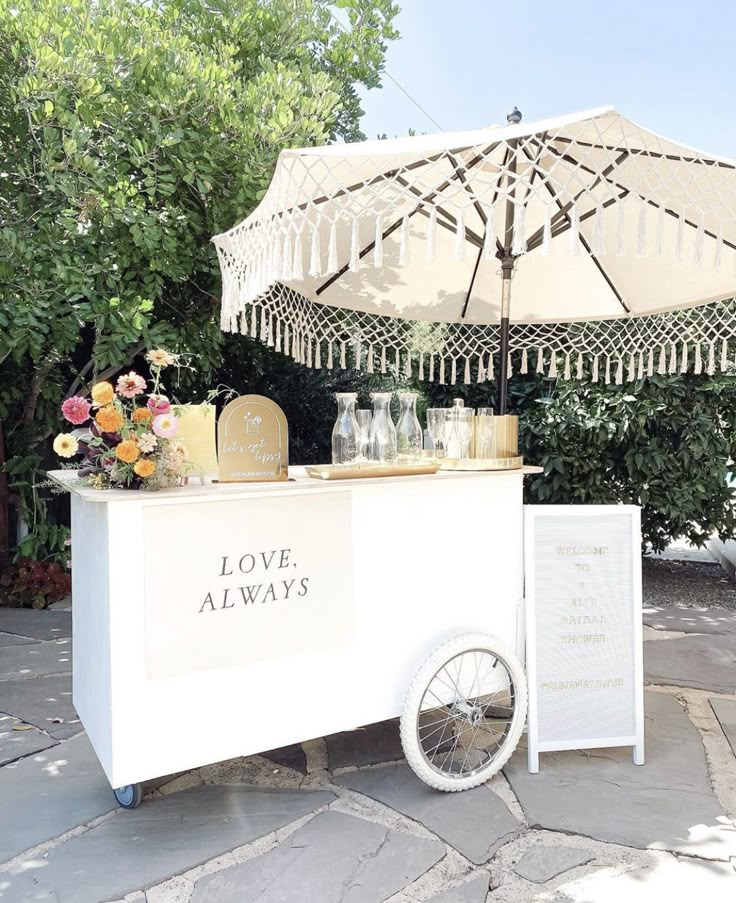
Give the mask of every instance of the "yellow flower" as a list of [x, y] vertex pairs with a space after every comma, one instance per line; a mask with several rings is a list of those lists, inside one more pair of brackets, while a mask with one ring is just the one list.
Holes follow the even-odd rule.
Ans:
[[115, 452], [118, 459], [126, 463], [134, 463], [139, 457], [139, 450], [136, 444], [133, 440], [128, 439], [121, 442], [115, 447]]
[[148, 352], [145, 357], [148, 362], [155, 367], [164, 368], [175, 363], [177, 359], [176, 356], [162, 349], [153, 349]]
[[123, 419], [121, 415], [115, 407], [109, 405], [99, 409], [96, 415], [95, 420], [98, 426], [102, 432], [113, 433], [117, 431], [123, 424]]
[[152, 418], [152, 414], [147, 408], [137, 407], [132, 414], [132, 422], [137, 424], [150, 422]]
[[114, 399], [114, 390], [111, 383], [104, 381], [93, 386], [91, 394], [95, 404], [100, 405], [108, 405]]
[[133, 470], [139, 477], [146, 478], [151, 476], [155, 472], [156, 468], [155, 462], [149, 459], [141, 459], [135, 463]]
[[65, 458], [71, 458], [78, 452], [78, 441], [72, 434], [58, 434], [53, 443], [53, 449], [58, 456]]

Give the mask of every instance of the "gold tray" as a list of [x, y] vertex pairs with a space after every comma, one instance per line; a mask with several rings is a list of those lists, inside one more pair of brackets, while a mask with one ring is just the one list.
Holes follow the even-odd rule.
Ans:
[[362, 479], [369, 478], [436, 474], [440, 466], [440, 462], [436, 459], [425, 463], [415, 464], [396, 463], [392, 464], [370, 463], [346, 465], [312, 465], [304, 467], [306, 472], [312, 478], [326, 480]]
[[516, 470], [522, 468], [523, 464], [523, 456], [514, 456], [510, 457], [485, 459], [465, 458], [449, 458], [441, 459], [440, 464], [440, 470], [461, 471], [485, 471]]

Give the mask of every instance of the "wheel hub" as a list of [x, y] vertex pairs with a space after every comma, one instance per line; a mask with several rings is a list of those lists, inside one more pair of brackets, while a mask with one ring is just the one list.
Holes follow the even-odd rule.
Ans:
[[457, 719], [466, 722], [472, 726], [477, 727], [483, 717], [484, 712], [483, 707], [477, 704], [471, 704], [465, 700], [456, 700], [450, 707], [450, 713]]

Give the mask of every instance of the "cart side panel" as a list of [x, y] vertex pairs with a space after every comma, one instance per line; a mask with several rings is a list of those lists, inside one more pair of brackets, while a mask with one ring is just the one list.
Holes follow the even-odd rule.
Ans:
[[73, 492], [71, 498], [72, 545], [73, 703], [106, 775], [110, 778], [112, 767], [112, 720], [109, 586], [107, 505], [86, 501]]

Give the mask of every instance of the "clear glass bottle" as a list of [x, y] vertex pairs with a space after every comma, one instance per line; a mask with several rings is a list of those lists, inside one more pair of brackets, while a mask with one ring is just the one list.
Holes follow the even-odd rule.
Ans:
[[391, 463], [395, 462], [397, 454], [397, 436], [396, 429], [391, 416], [390, 405], [393, 392], [370, 393], [373, 406], [373, 416], [371, 422], [369, 436], [369, 459], [376, 462]]
[[372, 419], [372, 411], [367, 409], [360, 409], [356, 411], [356, 417], [358, 422], [360, 433], [359, 451], [361, 460], [366, 461], [370, 459], [369, 450], [369, 441], [370, 427]]
[[416, 414], [416, 402], [418, 397], [417, 393], [401, 392], [398, 396], [400, 404], [400, 412], [397, 427], [397, 453], [400, 460], [415, 460], [420, 459], [423, 441], [422, 429]]
[[446, 454], [448, 458], [459, 459], [469, 458], [471, 454], [473, 430], [473, 423], [474, 409], [465, 408], [463, 399], [454, 399], [453, 407], [448, 410], [445, 432], [446, 438]]
[[337, 417], [332, 432], [332, 464], [352, 464], [360, 459], [360, 429], [356, 418], [355, 407], [357, 400], [357, 393], [336, 393], [335, 397], [338, 407]]

